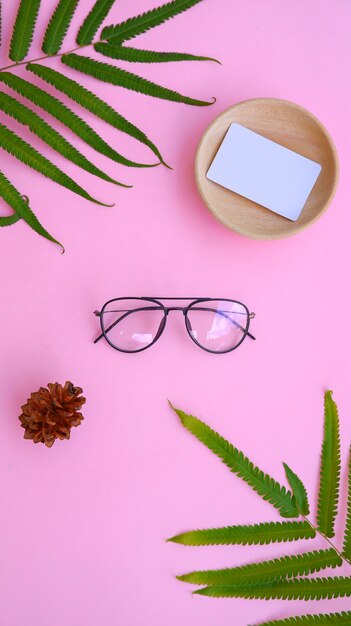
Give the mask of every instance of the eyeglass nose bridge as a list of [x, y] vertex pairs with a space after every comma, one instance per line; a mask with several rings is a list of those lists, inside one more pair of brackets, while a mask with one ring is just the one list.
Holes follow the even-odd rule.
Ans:
[[193, 329], [190, 321], [187, 315], [188, 307], [182, 307], [173, 306], [169, 307], [164, 307], [164, 315], [161, 321], [159, 328], [157, 332], [153, 344], [159, 339], [163, 332], [165, 328], [169, 312], [174, 311], [182, 311], [185, 321], [185, 325], [188, 333], [192, 338]]
[[153, 342], [154, 344], [159, 339], [163, 332], [166, 325], [167, 317], [167, 313], [163, 316]]
[[164, 307], [165, 313], [167, 316], [170, 311], [181, 311], [185, 317], [186, 314], [187, 308], [188, 307], [182, 307], [172, 306], [170, 307]]

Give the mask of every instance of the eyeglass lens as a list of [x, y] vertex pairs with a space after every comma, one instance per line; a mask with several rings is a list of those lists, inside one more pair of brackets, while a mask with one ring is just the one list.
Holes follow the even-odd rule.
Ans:
[[249, 317], [247, 309], [240, 303], [232, 301], [218, 300], [207, 300], [209, 301], [194, 303], [188, 310], [186, 320], [187, 329], [193, 340], [206, 350], [214, 352], [226, 352], [232, 350], [241, 343], [244, 338], [248, 328]]
[[105, 307], [102, 313], [102, 327], [109, 342], [120, 350], [124, 350], [129, 352], [138, 351], [147, 347], [154, 342], [161, 330], [164, 323], [164, 310], [154, 302], [137, 299], [114, 300]]

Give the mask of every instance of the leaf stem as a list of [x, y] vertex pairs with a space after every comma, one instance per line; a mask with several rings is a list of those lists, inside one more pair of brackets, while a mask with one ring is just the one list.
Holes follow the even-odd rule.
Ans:
[[340, 557], [341, 559], [351, 566], [351, 561], [347, 558], [344, 555], [333, 543], [324, 533], [320, 531], [318, 527], [311, 522], [305, 515], [302, 515], [303, 519], [310, 525], [310, 527], [314, 529], [316, 533], [323, 537], [327, 542], [335, 551]]
[[0, 72], [13, 68], [44, 60], [56, 58], [73, 53], [87, 47], [93, 46], [98, 43], [103, 43], [103, 40], [99, 40], [89, 43], [91, 44], [86, 44], [78, 46], [68, 51], [55, 54], [56, 55], [46, 55], [29, 60], [25, 60], [20, 62], [13, 63], [7, 66], [0, 68]]

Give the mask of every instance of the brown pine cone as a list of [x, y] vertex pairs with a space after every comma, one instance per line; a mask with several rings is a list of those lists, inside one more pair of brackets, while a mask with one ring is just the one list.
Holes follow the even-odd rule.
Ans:
[[83, 415], [79, 412], [86, 399], [80, 395], [83, 390], [68, 381], [64, 386], [58, 383], [49, 383], [46, 388], [41, 387], [38, 392], [33, 392], [27, 402], [22, 408], [22, 413], [19, 418], [21, 425], [25, 430], [24, 439], [33, 439], [34, 443], [43, 442], [47, 447], [51, 447], [56, 439], [69, 439], [71, 427], [80, 425], [83, 419]]

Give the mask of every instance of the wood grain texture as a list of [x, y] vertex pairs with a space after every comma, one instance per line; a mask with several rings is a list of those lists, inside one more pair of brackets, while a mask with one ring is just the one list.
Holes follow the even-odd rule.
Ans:
[[[336, 150], [330, 135], [318, 119], [302, 107], [285, 100], [269, 98], [260, 98], [241, 102], [227, 109], [212, 122], [205, 132], [199, 144], [196, 156], [195, 171], [197, 186], [206, 205], [215, 217], [226, 226], [242, 235], [257, 239], [277, 239], [295, 234], [303, 230], [318, 219], [326, 210], [332, 199], [336, 189], [339, 169]], [[234, 122], [239, 123], [264, 136], [321, 164], [322, 170], [298, 220], [293, 222], [207, 179], [206, 173], [229, 127]]]

